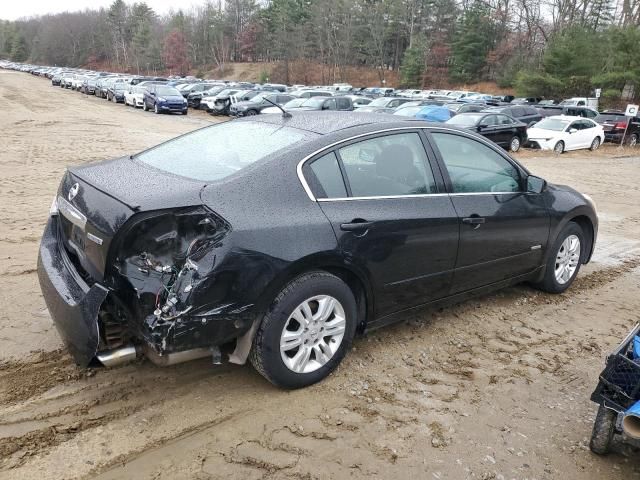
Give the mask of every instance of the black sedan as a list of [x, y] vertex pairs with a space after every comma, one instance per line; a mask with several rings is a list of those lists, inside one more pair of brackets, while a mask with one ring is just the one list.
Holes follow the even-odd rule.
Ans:
[[503, 114], [483, 113], [461, 113], [449, 119], [446, 123], [478, 132], [498, 145], [513, 152], [518, 151], [527, 140], [527, 125], [513, 118]]
[[406, 318], [408, 309], [447, 304], [521, 282], [530, 282], [546, 292], [559, 293], [567, 289], [591, 257], [599, 224], [592, 201], [569, 187], [550, 184], [533, 175], [501, 149], [475, 133], [445, 125], [397, 119], [389, 115], [298, 111], [284, 114], [254, 116], [203, 128], [133, 156], [68, 168], [55, 197], [39, 251], [38, 274], [44, 298], [58, 330], [77, 363], [83, 366], [97, 360], [109, 366], [144, 355], [161, 366], [210, 355], [217, 363], [229, 351], [231, 362], [244, 363], [247, 358], [271, 382], [285, 388], [303, 387], [323, 379], [341, 362], [356, 334]]

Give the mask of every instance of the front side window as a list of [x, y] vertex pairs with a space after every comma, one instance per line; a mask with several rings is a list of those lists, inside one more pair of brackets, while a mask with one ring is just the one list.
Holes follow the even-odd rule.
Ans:
[[419, 133], [401, 133], [362, 141], [339, 149], [339, 153], [353, 197], [402, 196], [436, 193], [437, 189]]
[[520, 176], [518, 170], [508, 161], [492, 149], [476, 140], [459, 135], [434, 132], [432, 135], [451, 179], [453, 189], [453, 193], [480, 193], [503, 192], [520, 192]]

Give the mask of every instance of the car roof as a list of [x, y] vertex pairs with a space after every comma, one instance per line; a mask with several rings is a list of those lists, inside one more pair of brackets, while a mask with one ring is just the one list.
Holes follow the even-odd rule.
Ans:
[[[279, 114], [269, 114], [249, 117], [251, 121], [258, 121], [273, 124], [278, 124], [289, 127], [313, 132], [321, 135], [325, 135], [345, 129], [367, 125], [388, 124], [390, 128], [406, 126], [411, 126], [412, 123], [417, 123], [416, 127], [424, 126], [428, 126], [428, 123], [421, 120], [398, 120], [397, 116], [388, 115], [376, 113], [328, 111], [303, 111], [297, 110], [290, 112], [292, 117], [286, 118]], [[244, 119], [234, 121], [244, 121]]]
[[591, 120], [589, 119], [581, 116], [561, 115], [553, 115], [545, 118], [564, 120], [568, 121], [581, 120]]

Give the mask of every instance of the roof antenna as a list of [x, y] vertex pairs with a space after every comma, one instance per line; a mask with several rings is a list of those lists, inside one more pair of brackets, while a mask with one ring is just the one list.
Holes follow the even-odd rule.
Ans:
[[289, 112], [288, 112], [280, 105], [265, 97], [264, 100], [273, 105], [282, 111], [282, 117], [285, 118], [291, 118], [292, 116], [293, 115]]

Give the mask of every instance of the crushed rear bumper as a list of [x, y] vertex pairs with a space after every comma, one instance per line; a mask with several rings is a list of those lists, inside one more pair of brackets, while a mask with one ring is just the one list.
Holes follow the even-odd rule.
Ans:
[[48, 221], [41, 242], [37, 268], [40, 285], [47, 306], [57, 330], [76, 363], [80, 366], [86, 367], [96, 355], [99, 343], [98, 312], [108, 293], [107, 289], [98, 283], [88, 286], [75, 270], [65, 251], [59, 247], [57, 235], [57, 217], [51, 216]]

